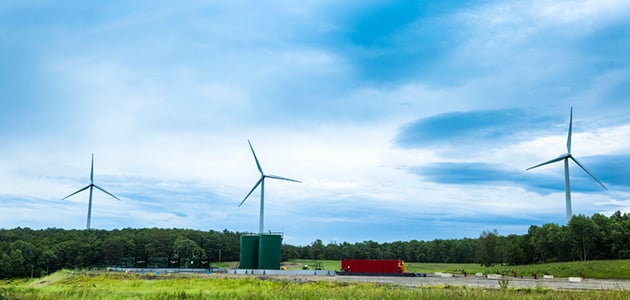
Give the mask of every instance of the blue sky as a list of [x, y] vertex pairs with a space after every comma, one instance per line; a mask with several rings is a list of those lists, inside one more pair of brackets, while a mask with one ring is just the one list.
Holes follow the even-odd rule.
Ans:
[[621, 0], [578, 1], [275, 1], [109, 1], [105, 3], [66, 1], [2, 1], [0, 8], [0, 228], [85, 228], [88, 193], [60, 199], [89, 183], [90, 154], [95, 153], [95, 182], [121, 198], [120, 202], [95, 191], [91, 225], [98, 229], [157, 227], [209, 230], [258, 231], [258, 191], [241, 208], [237, 206], [259, 177], [247, 140], [252, 142], [265, 172], [300, 180], [304, 183], [269, 181], [266, 185], [266, 229], [284, 232], [286, 243], [301, 245], [320, 239], [325, 242], [420, 240], [475, 237], [485, 230], [497, 229], [501, 234], [525, 234], [530, 224], [565, 223], [563, 164], [555, 164], [525, 172], [526, 168], [565, 153], [570, 106], [574, 108], [572, 152], [610, 189], [606, 192], [573, 164], [571, 168], [574, 214], [630, 212], [629, 153], [630, 143], [630, 3]]

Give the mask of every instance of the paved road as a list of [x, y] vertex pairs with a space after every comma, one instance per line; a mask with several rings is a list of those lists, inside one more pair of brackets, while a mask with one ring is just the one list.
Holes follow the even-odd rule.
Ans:
[[[477, 276], [443, 278], [441, 277], [406, 277], [374, 276], [335, 276], [335, 280], [339, 282], [373, 282], [394, 284], [408, 286], [437, 286], [441, 285], [462, 286], [486, 288], [500, 288], [498, 279], [487, 279], [484, 277], [475, 277]], [[508, 288], [533, 288], [590, 290], [619, 290], [630, 291], [630, 280], [585, 279], [581, 282], [571, 282], [566, 278], [542, 279], [534, 279], [504, 278], [509, 280]]]

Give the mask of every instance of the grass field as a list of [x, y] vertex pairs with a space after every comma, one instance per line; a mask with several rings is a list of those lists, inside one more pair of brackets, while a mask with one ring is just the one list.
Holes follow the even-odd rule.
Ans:
[[541, 289], [484, 289], [442, 286], [427, 288], [405, 287], [387, 284], [365, 283], [342, 283], [329, 280], [319, 281], [297, 280], [293, 278], [267, 278], [250, 276], [230, 277], [218, 275], [171, 275], [163, 276], [99, 272], [81, 272], [61, 271], [43, 278], [31, 280], [0, 281], [0, 299], [494, 299], [628, 299], [630, 293], [621, 291], [556, 291]]
[[[507, 276], [512, 276], [512, 270], [519, 276], [530, 276], [534, 272], [541, 277], [545, 274], [550, 274], [556, 277], [579, 277], [582, 273], [586, 278], [605, 279], [630, 279], [630, 260], [606, 260], [604, 261], [570, 262], [512, 266], [504, 266], [498, 265], [491, 267], [483, 267], [478, 264], [456, 264], [434, 263], [421, 263], [405, 262], [407, 272], [420, 273], [430, 273], [441, 272], [457, 274], [462, 274], [462, 269], [469, 274], [473, 274], [480, 272], [485, 274], [494, 273], [501, 273]], [[282, 264], [289, 267], [289, 269], [298, 269], [306, 264], [312, 267], [318, 262], [322, 264], [322, 269], [329, 270], [340, 270], [340, 261], [292, 260]]]
[[[218, 274], [202, 275], [163, 274], [158, 276], [154, 273], [139, 274], [131, 273], [116, 273], [101, 271], [60, 271], [42, 278], [0, 281], [0, 300], [11, 299], [455, 299], [630, 299], [630, 291], [571, 291], [551, 290], [540, 288], [524, 288], [488, 289], [442, 285], [429, 287], [408, 287], [391, 284], [338, 282], [332, 277], [317, 281], [307, 278], [294, 277], [276, 278], [257, 276], [230, 276]], [[575, 262], [531, 265], [525, 266], [484, 268], [476, 264], [447, 264], [405, 263], [409, 272], [424, 273], [445, 272], [457, 274], [463, 269], [471, 274], [478, 272], [489, 273], [514, 271], [526, 275], [532, 272], [552, 274], [556, 277], [578, 276], [583, 273], [589, 278], [605, 278], [630, 279], [630, 260]], [[290, 269], [301, 269], [305, 264], [312, 267], [319, 263], [324, 270], [336, 270], [340, 269], [340, 261], [296, 260], [282, 263]], [[225, 262], [214, 267], [235, 268], [236, 262]]]

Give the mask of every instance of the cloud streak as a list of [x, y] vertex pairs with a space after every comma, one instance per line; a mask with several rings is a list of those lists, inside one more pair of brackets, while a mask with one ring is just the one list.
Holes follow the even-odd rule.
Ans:
[[530, 134], [534, 131], [543, 129], [549, 122], [549, 118], [541, 117], [518, 110], [495, 110], [488, 111], [450, 112], [419, 119], [402, 127], [396, 139], [397, 144], [403, 147], [431, 147], [456, 144], [463, 145], [489, 141], [495, 142], [499, 141], [512, 142], [526, 139], [523, 133]]

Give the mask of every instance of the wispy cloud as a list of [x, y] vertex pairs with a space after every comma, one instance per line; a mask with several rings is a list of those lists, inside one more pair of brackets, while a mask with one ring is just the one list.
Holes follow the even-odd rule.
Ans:
[[479, 145], [485, 141], [494, 143], [501, 142], [508, 143], [531, 138], [524, 135], [525, 132], [529, 135], [534, 131], [548, 127], [550, 118], [536, 115], [519, 110], [511, 110], [478, 111], [462, 112], [450, 112], [419, 119], [402, 127], [396, 139], [397, 144], [404, 147], [422, 147], [427, 148], [456, 144], [462, 146], [469, 144]]

